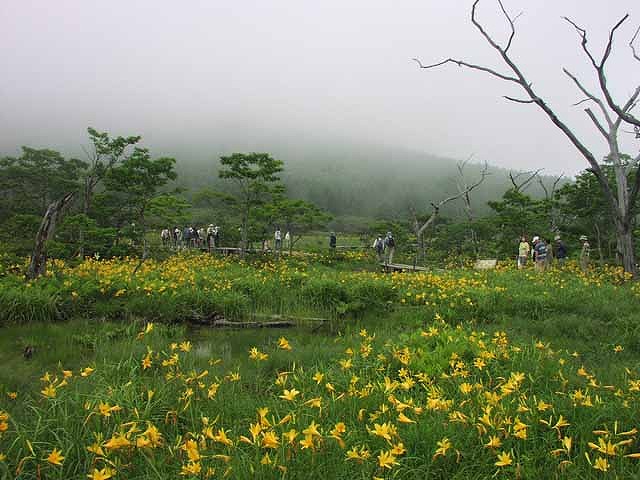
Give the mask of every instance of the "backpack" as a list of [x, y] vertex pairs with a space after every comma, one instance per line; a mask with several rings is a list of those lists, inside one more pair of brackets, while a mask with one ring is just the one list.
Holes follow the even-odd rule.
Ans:
[[392, 248], [395, 247], [395, 242], [393, 237], [391, 235], [387, 240], [387, 246]]

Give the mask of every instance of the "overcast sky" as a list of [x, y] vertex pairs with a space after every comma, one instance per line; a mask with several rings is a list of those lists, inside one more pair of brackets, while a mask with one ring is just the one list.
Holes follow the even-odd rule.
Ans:
[[[449, 157], [467, 157], [470, 153], [501, 166], [526, 169], [544, 167], [549, 173], [582, 169], [586, 163], [536, 106], [512, 104], [500, 96], [519, 93], [514, 87], [482, 74], [450, 66], [437, 70], [419, 70], [411, 58], [416, 56], [429, 63], [451, 55], [503, 69], [492, 49], [485, 44], [468, 19], [472, 0], [405, 0], [173, 1], [1, 0], [0, 9], [0, 151], [14, 154], [20, 145], [56, 148], [72, 154], [85, 142], [87, 125], [119, 135], [141, 134], [156, 154], [159, 148], [197, 144], [206, 152], [208, 145], [228, 144], [234, 138], [338, 138], [401, 146]], [[610, 27], [627, 12], [632, 17], [622, 29], [608, 70], [611, 87], [621, 100], [640, 82], [640, 62], [633, 62], [627, 43], [640, 22], [639, 0], [504, 0], [512, 14], [522, 12], [512, 53], [536, 89], [600, 156], [606, 154], [605, 147], [581, 109], [571, 105], [582, 98], [560, 70], [565, 65], [595, 89], [595, 78], [581, 52], [577, 35], [560, 17], [566, 14], [588, 29], [593, 50], [600, 53]], [[506, 38], [507, 31], [493, 0], [482, 0], [479, 17], [498, 38]], [[626, 141], [626, 150], [637, 151], [637, 142]]]

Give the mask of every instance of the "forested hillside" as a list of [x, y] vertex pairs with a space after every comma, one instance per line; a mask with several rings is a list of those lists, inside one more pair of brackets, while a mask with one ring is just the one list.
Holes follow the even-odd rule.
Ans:
[[[410, 205], [420, 211], [429, 209], [431, 203], [457, 192], [457, 183], [460, 179], [456, 160], [413, 151], [404, 148], [361, 143], [348, 143], [328, 139], [324, 142], [297, 139], [293, 141], [238, 142], [209, 148], [202, 145], [195, 148], [165, 146], [164, 150], [176, 158], [180, 182], [190, 191], [213, 187], [221, 183], [217, 176], [220, 155], [236, 151], [266, 151], [287, 164], [282, 177], [290, 195], [313, 203], [337, 216], [357, 216], [375, 218], [391, 218], [406, 217]], [[509, 171], [491, 165], [491, 159], [487, 159], [491, 175], [473, 192], [472, 201], [476, 214], [487, 214], [490, 210], [486, 202], [499, 199], [512, 185], [508, 176]], [[480, 158], [471, 162], [463, 169], [466, 181], [471, 182], [478, 178], [483, 167]], [[450, 216], [458, 216], [461, 212], [461, 204], [449, 205], [445, 212]], [[526, 192], [535, 197], [544, 194], [535, 181]]]

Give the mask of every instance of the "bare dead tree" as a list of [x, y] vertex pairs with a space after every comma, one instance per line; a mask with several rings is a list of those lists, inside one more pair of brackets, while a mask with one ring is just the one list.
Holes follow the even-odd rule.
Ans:
[[[514, 175], [512, 172], [509, 172], [509, 178], [513, 186], [513, 189], [517, 192], [523, 192], [530, 184], [540, 173], [544, 169], [537, 169], [539, 170], [532, 171], [520, 172]], [[524, 180], [522, 179], [524, 176]]]
[[550, 188], [547, 186], [542, 178], [538, 177], [538, 182], [545, 194], [545, 200], [551, 200], [554, 198], [557, 187], [559, 183], [564, 177], [564, 172], [554, 179], [552, 183]]
[[[572, 79], [579, 89], [586, 97], [585, 101], [594, 102], [600, 111], [605, 123], [588, 107], [585, 111], [609, 146], [609, 154], [606, 158], [612, 165], [615, 172], [616, 192], [612, 189], [600, 163], [594, 154], [536, 91], [521, 69], [512, 58], [509, 51], [516, 34], [515, 25], [516, 17], [512, 17], [504, 7], [502, 0], [497, 0], [500, 9], [509, 26], [510, 32], [506, 42], [503, 46], [491, 36], [477, 18], [477, 9], [481, 0], [475, 0], [471, 12], [471, 22], [485, 40], [498, 54], [502, 62], [508, 69], [509, 73], [504, 73], [492, 68], [458, 59], [448, 58], [437, 63], [424, 65], [418, 58], [414, 59], [421, 69], [431, 69], [450, 64], [487, 73], [496, 78], [518, 87], [524, 94], [524, 98], [504, 95], [505, 99], [521, 104], [534, 104], [545, 113], [548, 118], [568, 139], [588, 162], [590, 171], [595, 175], [610, 209], [615, 224], [618, 247], [622, 257], [625, 270], [637, 278], [638, 273], [635, 261], [634, 242], [632, 232], [633, 212], [640, 189], [640, 175], [636, 175], [634, 183], [630, 188], [627, 181], [628, 175], [631, 171], [639, 172], [637, 166], [640, 161], [640, 154], [630, 162], [626, 161], [621, 157], [617, 139], [620, 126], [623, 122], [636, 126], [640, 126], [640, 120], [631, 113], [640, 94], [640, 85], [636, 88], [629, 98], [622, 106], [614, 100], [608, 89], [605, 71], [605, 63], [612, 53], [615, 33], [630, 16], [626, 15], [610, 30], [607, 45], [600, 61], [596, 60], [587, 47], [587, 31], [566, 17], [580, 35], [583, 49], [597, 73], [600, 89], [605, 101], [590, 92], [579, 82], [577, 78], [565, 69], [565, 73]], [[630, 44], [634, 59], [639, 60], [634, 46], [634, 42], [638, 34], [637, 30]]]
[[451, 202], [467, 195], [481, 184], [489, 174], [487, 167], [485, 163], [485, 168], [481, 171], [480, 178], [457, 193], [442, 200], [437, 203], [431, 203], [432, 211], [431, 215], [426, 220], [422, 221], [414, 207], [409, 208], [412, 219], [412, 226], [418, 242], [418, 246], [420, 254], [420, 259], [424, 259], [425, 253], [424, 234], [429, 227], [434, 223], [438, 216], [442, 207]]
[[52, 239], [54, 235], [56, 226], [58, 222], [63, 216], [65, 211], [75, 197], [76, 192], [69, 192], [59, 199], [51, 203], [48, 207], [46, 211], [37, 233], [34, 248], [27, 271], [26, 277], [31, 280], [36, 278], [46, 272], [46, 263], [47, 259], [46, 250], [46, 243]]
[[544, 192], [545, 196], [545, 200], [549, 203], [550, 207], [549, 215], [550, 219], [550, 230], [553, 232], [559, 232], [558, 223], [558, 213], [555, 201], [554, 200], [558, 185], [564, 176], [564, 173], [562, 173], [553, 180], [550, 187], [545, 184], [544, 180], [540, 177], [538, 177], [538, 182]]
[[[462, 197], [464, 204], [464, 211], [469, 221], [473, 221], [474, 218], [472, 206], [470, 198], [470, 192], [480, 184], [476, 185], [472, 188], [468, 185], [464, 172], [465, 168], [473, 158], [471, 154], [466, 160], [458, 162], [457, 165], [458, 176], [456, 180], [456, 185], [458, 193], [463, 193]], [[485, 160], [481, 174], [485, 176], [490, 175], [487, 162]]]
[[[458, 177], [456, 183], [457, 189], [459, 193], [463, 193], [462, 197], [463, 203], [463, 208], [468, 221], [470, 223], [469, 230], [469, 240], [477, 254], [478, 248], [478, 240], [476, 232], [471, 222], [473, 222], [474, 218], [473, 210], [470, 197], [470, 192], [474, 189], [470, 189], [465, 177], [464, 170], [467, 165], [473, 158], [473, 153], [465, 160], [457, 163]], [[490, 175], [487, 162], [485, 160], [482, 172], [485, 176]]]

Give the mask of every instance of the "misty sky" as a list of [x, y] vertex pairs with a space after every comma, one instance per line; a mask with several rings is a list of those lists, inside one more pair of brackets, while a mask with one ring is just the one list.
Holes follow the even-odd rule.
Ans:
[[[20, 145], [55, 148], [73, 154], [85, 143], [87, 125], [121, 135], [141, 134], [155, 154], [170, 154], [172, 149], [195, 145], [205, 158], [219, 145], [242, 148], [243, 137], [253, 145], [290, 138], [329, 141], [333, 138], [396, 145], [449, 157], [475, 156], [501, 166], [525, 169], [544, 167], [548, 173], [573, 173], [587, 165], [564, 137], [534, 105], [516, 105], [501, 99], [502, 94], [518, 95], [517, 89], [483, 74], [450, 66], [436, 71], [419, 70], [410, 58], [417, 56], [427, 63], [451, 55], [501, 68], [494, 51], [485, 44], [468, 20], [472, 0], [363, 1], [336, 0], [244, 1], [55, 1], [1, 0], [0, 5], [0, 152], [14, 154]], [[640, 62], [633, 62], [627, 43], [640, 22], [640, 3], [636, 0], [504, 0], [509, 12], [522, 12], [512, 53], [537, 90], [600, 156], [606, 154], [605, 147], [580, 107], [571, 106], [582, 97], [560, 70], [565, 65], [595, 89], [595, 78], [581, 52], [577, 35], [560, 17], [568, 15], [589, 30], [591, 47], [600, 54], [608, 29], [627, 12], [632, 18], [621, 31], [608, 71], [611, 87], [623, 100], [640, 81]], [[483, 0], [479, 16], [500, 39], [508, 33], [493, 0]], [[637, 152], [637, 142], [626, 141], [629, 153]]]

